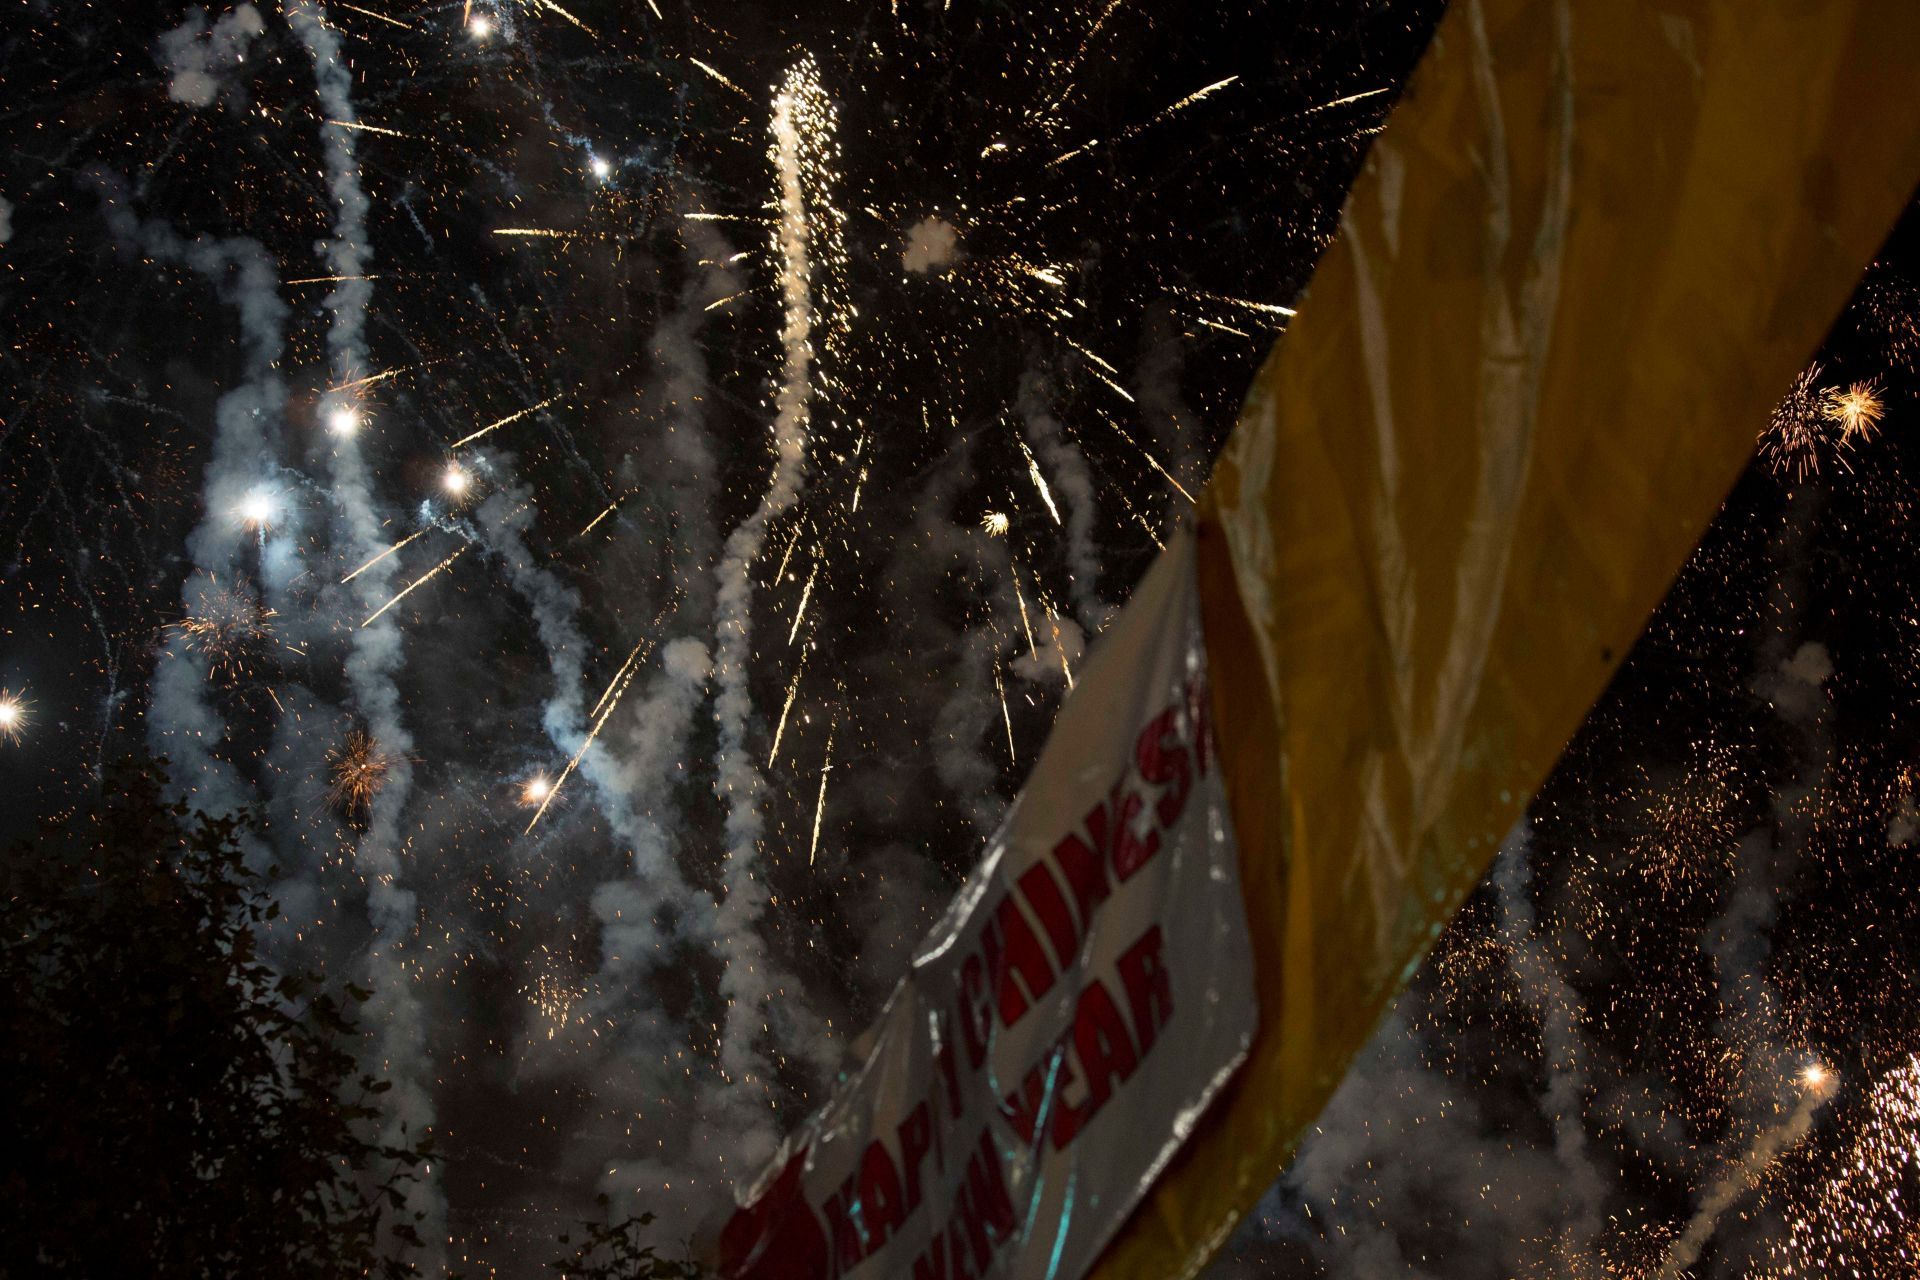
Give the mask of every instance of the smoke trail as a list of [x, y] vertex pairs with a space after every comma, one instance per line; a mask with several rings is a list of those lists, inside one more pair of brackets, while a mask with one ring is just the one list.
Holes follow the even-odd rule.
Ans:
[[1724, 1170], [1703, 1195], [1699, 1207], [1665, 1257], [1654, 1280], [1677, 1280], [1697, 1261], [1723, 1215], [1782, 1152], [1806, 1134], [1819, 1107], [1832, 1095], [1832, 1085], [1824, 1075], [1803, 1077], [1801, 1097], [1785, 1121], [1762, 1131], [1742, 1158]]
[[[415, 893], [403, 887], [401, 815], [411, 790], [413, 739], [404, 722], [396, 676], [404, 657], [397, 622], [389, 617], [351, 631], [345, 670], [354, 710], [393, 761], [384, 786], [374, 798], [354, 858], [367, 883], [371, 938], [366, 959], [376, 993], [371, 1010], [379, 1024], [374, 1053], [394, 1079], [383, 1140], [401, 1141], [406, 1128], [431, 1124], [434, 1115], [424, 1010], [412, 991], [413, 982], [402, 951], [418, 920]], [[320, 127], [328, 187], [334, 206], [334, 231], [322, 250], [335, 280], [325, 302], [329, 315], [327, 345], [334, 384], [342, 387], [367, 375], [370, 366], [364, 332], [372, 284], [365, 278], [372, 254], [367, 231], [368, 200], [360, 183], [352, 129], [351, 74], [323, 10], [308, 0], [289, 0], [286, 17], [313, 60], [317, 96], [327, 121]], [[384, 545], [368, 472], [354, 435], [338, 433], [330, 456], [336, 553], [355, 566], [375, 556]], [[332, 595], [346, 594], [358, 617], [370, 614], [389, 598], [394, 562], [391, 558], [374, 565]], [[413, 1188], [411, 1208], [426, 1215], [421, 1234], [436, 1248], [444, 1238], [444, 1201], [436, 1185], [424, 1181]], [[324, 411], [349, 407], [335, 398]]]
[[1503, 915], [1507, 964], [1527, 1004], [1540, 1020], [1543, 1052], [1548, 1079], [1542, 1102], [1552, 1125], [1554, 1158], [1559, 1167], [1563, 1209], [1555, 1243], [1558, 1273], [1566, 1277], [1592, 1270], [1592, 1245], [1603, 1227], [1607, 1182], [1588, 1155], [1584, 1111], [1589, 1085], [1585, 1060], [1588, 1051], [1580, 1030], [1586, 1007], [1536, 935], [1536, 915], [1529, 891], [1531, 874], [1527, 859], [1528, 842], [1524, 823], [1504, 842], [1492, 876]]
[[[285, 389], [275, 367], [282, 350], [287, 308], [279, 296], [277, 263], [259, 243], [249, 238], [185, 237], [163, 222], [142, 222], [130, 208], [124, 186], [114, 175], [94, 168], [83, 179], [100, 193], [104, 217], [115, 239], [160, 261], [179, 264], [208, 279], [235, 307], [240, 324], [243, 365], [239, 383], [222, 394], [215, 407], [215, 432], [202, 484], [203, 512], [186, 543], [192, 567], [182, 584], [182, 603], [188, 616], [203, 616], [209, 596], [224, 589], [258, 608], [258, 589], [243, 580], [257, 542], [261, 569], [279, 583], [286, 578], [285, 532], [270, 541], [267, 530], [256, 532], [235, 514], [271, 480], [271, 462], [279, 453]], [[253, 791], [234, 767], [213, 753], [226, 734], [225, 721], [208, 701], [209, 662], [176, 632], [158, 655], [151, 685], [148, 735], [151, 746], [176, 764], [175, 781], [185, 787], [196, 806], [212, 814], [233, 814], [250, 802]]]
[[224, 77], [242, 64], [253, 40], [265, 33], [265, 22], [253, 4], [244, 3], [209, 26], [205, 11], [196, 6], [179, 26], [161, 34], [156, 57], [169, 76], [168, 94], [171, 99], [197, 108], [211, 105], [225, 88]]
[[756, 928], [769, 894], [755, 866], [765, 824], [757, 801], [763, 782], [744, 741], [751, 707], [747, 665], [751, 651], [751, 566], [762, 550], [770, 522], [794, 506], [803, 490], [811, 393], [813, 311], [810, 284], [807, 202], [803, 182], [802, 96], [812, 76], [811, 62], [802, 62], [790, 72], [774, 100], [772, 153], [779, 184], [779, 216], [774, 237], [781, 264], [783, 369], [776, 396], [773, 436], [776, 458], [769, 484], [756, 509], [729, 535], [717, 574], [715, 677], [717, 688], [714, 713], [718, 729], [716, 793], [726, 809], [725, 895], [717, 916], [718, 931], [730, 949], [721, 985], [729, 1007], [720, 1060], [729, 1077], [750, 1078], [752, 1044], [761, 1011], [778, 986]]
[[1031, 368], [1022, 378], [1018, 404], [1021, 417], [1040, 457], [1046, 460], [1053, 474], [1053, 483], [1061, 492], [1066, 508], [1065, 531], [1071, 593], [1075, 614], [1087, 634], [1098, 634], [1115, 610], [1098, 596], [1100, 558], [1093, 537], [1096, 504], [1093, 480], [1083, 453], [1067, 436], [1047, 405], [1045, 377]]

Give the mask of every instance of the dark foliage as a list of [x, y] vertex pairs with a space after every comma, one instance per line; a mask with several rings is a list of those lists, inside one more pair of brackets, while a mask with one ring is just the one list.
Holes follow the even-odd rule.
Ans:
[[258, 958], [257, 932], [278, 912], [241, 860], [238, 820], [212, 818], [163, 799], [164, 771], [146, 763], [116, 770], [97, 805], [0, 857], [0, 1094], [5, 1100], [0, 1276], [339, 1277], [415, 1275], [408, 1257], [419, 1243], [404, 1197], [425, 1155], [424, 1144], [392, 1145], [374, 1139], [384, 1083], [357, 1071], [355, 1010], [370, 994], [349, 984], [338, 995], [311, 976], [277, 974]]
[[[597, 1199], [603, 1216], [600, 1221], [583, 1223], [587, 1236], [573, 1253], [548, 1265], [568, 1280], [701, 1280], [707, 1273], [691, 1260], [677, 1261], [660, 1257], [655, 1246], [641, 1244], [642, 1233], [654, 1220], [654, 1215], [642, 1213], [614, 1224], [609, 1217], [610, 1201], [604, 1194]], [[559, 1242], [565, 1246], [573, 1242], [564, 1235]]]

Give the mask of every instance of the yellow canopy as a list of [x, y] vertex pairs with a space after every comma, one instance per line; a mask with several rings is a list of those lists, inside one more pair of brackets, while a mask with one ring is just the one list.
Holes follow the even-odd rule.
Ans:
[[1202, 506], [1201, 577], [1221, 751], [1239, 835], [1262, 1018], [1251, 1059], [1096, 1269], [1102, 1280], [1158, 1280], [1195, 1275], [1271, 1182], [1556, 759], [1707, 525], [1776, 402], [1834, 317], [1920, 176], [1920, 5], [1908, 0], [1455, 0], [1353, 192], [1301, 312], [1257, 379]]

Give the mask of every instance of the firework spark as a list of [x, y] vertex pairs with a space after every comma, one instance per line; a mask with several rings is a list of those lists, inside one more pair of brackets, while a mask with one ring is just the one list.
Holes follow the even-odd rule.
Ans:
[[1824, 396], [1823, 411], [1827, 419], [1839, 427], [1841, 432], [1839, 442], [1842, 447], [1871, 439], [1884, 415], [1885, 409], [1876, 380], [1856, 381], [1846, 388], [1831, 388]]
[[331, 777], [327, 799], [349, 820], [363, 819], [371, 810], [373, 803], [398, 761], [398, 757], [384, 749], [375, 737], [365, 729], [357, 727], [349, 731], [343, 742], [327, 751], [326, 761]]
[[30, 718], [29, 705], [23, 697], [9, 689], [0, 688], [0, 741], [18, 742]]
[[198, 654], [207, 667], [207, 678], [232, 686], [251, 676], [263, 652], [278, 642], [275, 632], [276, 611], [263, 603], [252, 583], [243, 577], [224, 584], [211, 578], [199, 593], [196, 612], [169, 626], [187, 650]]

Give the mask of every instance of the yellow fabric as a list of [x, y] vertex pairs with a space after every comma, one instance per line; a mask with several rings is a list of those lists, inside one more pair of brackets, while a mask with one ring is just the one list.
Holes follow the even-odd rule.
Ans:
[[1834, 317], [1920, 176], [1919, 3], [1896, 0], [1456, 0], [1368, 163], [1302, 309], [1257, 380], [1202, 506], [1201, 578], [1224, 766], [1240, 838], [1263, 1024], [1248, 1064], [1093, 1273], [1105, 1280], [1163, 1280], [1194, 1275], [1275, 1177], [1399, 989], [1537, 788], [1705, 528], [1776, 401]]

